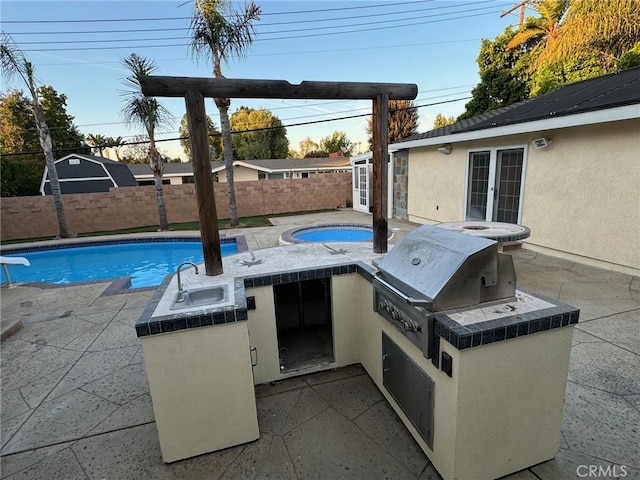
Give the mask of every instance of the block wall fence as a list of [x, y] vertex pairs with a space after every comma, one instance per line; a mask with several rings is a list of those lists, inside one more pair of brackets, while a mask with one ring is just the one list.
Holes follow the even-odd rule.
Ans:
[[[239, 217], [244, 217], [345, 207], [352, 198], [352, 184], [351, 173], [312, 174], [309, 178], [297, 179], [248, 181], [235, 183], [236, 199]], [[63, 195], [64, 208], [69, 231], [75, 233], [106, 231], [159, 224], [154, 185], [134, 187], [113, 188], [108, 192]], [[28, 197], [1, 197], [0, 202], [0, 240], [5, 241], [9, 240], [51, 236], [58, 235], [57, 220], [52, 196], [32, 196]], [[199, 221], [194, 184], [178, 185], [164, 185], [164, 195], [169, 223]], [[216, 183], [214, 187], [218, 218], [230, 218], [226, 183]]]

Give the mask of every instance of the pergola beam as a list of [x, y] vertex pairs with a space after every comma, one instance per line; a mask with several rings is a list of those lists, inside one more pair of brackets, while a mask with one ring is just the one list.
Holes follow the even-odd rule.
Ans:
[[199, 91], [203, 96], [213, 98], [253, 98], [276, 99], [336, 99], [340, 100], [369, 99], [373, 100], [380, 94], [386, 94], [390, 100], [411, 100], [417, 96], [417, 84], [361, 82], [338, 82], [304, 81], [296, 85], [283, 80], [238, 79], [155, 76], [141, 78], [142, 91], [144, 95], [164, 97], [184, 97], [189, 90]]

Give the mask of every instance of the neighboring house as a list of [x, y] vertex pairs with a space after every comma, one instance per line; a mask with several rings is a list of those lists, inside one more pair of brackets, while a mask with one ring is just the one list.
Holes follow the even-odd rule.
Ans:
[[389, 182], [393, 184], [394, 216], [425, 224], [467, 220], [484, 220], [524, 224], [531, 229], [531, 237], [524, 241], [527, 248], [578, 262], [601, 266], [636, 275], [640, 274], [640, 67], [568, 85], [555, 91], [440, 128], [406, 138], [389, 146], [394, 173]]
[[[348, 158], [332, 158], [277, 159], [261, 160], [234, 160], [234, 182], [245, 181], [296, 178], [306, 178], [316, 173], [349, 172], [352, 168]], [[164, 163], [163, 183], [174, 184], [193, 183], [193, 170], [191, 161], [181, 163]], [[139, 185], [153, 185], [153, 175], [148, 164], [130, 164], [129, 167]], [[223, 162], [211, 162], [211, 170], [215, 181], [226, 182], [226, 172]]]
[[[56, 169], [59, 179], [62, 194], [80, 193], [107, 192], [113, 187], [120, 187], [137, 186], [137, 183], [127, 165], [102, 157], [86, 154], [79, 154], [73, 153], [55, 161]], [[51, 195], [51, 190], [48, 175], [48, 168], [45, 167], [41, 183], [40, 191], [42, 195]]]

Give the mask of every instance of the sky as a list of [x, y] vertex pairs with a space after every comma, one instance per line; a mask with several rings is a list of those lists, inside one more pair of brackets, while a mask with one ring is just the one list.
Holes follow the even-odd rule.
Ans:
[[[436, 115], [456, 116], [462, 113], [479, 78], [476, 60], [482, 38], [493, 39], [508, 26], [517, 23], [517, 12], [501, 17], [501, 13], [514, 6], [515, 0], [422, 0], [418, 1], [366, 0], [353, 1], [321, 0], [310, 1], [254, 0], [263, 13], [256, 24], [254, 42], [243, 57], [222, 65], [223, 74], [228, 78], [267, 79], [286, 80], [295, 84], [304, 81], [338, 81], [415, 83], [418, 87], [419, 132], [431, 130]], [[194, 58], [189, 46], [189, 22], [193, 7], [193, 0], [101, 1], [92, 0], [62, 1], [3, 0], [0, 4], [0, 21], [3, 32], [9, 34], [34, 66], [39, 84], [48, 85], [67, 97], [67, 112], [81, 132], [130, 139], [143, 133], [138, 127], [126, 125], [122, 119], [124, 80], [128, 73], [120, 61], [133, 52], [157, 63], [156, 75], [212, 77], [212, 66], [210, 60]], [[356, 147], [354, 153], [367, 151], [367, 119], [371, 112], [371, 101], [232, 99], [230, 114], [241, 106], [270, 109], [286, 127], [291, 149], [298, 150], [300, 141], [308, 137], [317, 142], [336, 131], [343, 131]], [[158, 132], [157, 140], [177, 138], [180, 121], [185, 112], [184, 100], [179, 98], [160, 98], [161, 103], [174, 115], [173, 125]], [[158, 143], [161, 152], [187, 159], [177, 141]], [[205, 105], [208, 114], [219, 127], [218, 112], [211, 99]], [[26, 89], [17, 79], [8, 82], [3, 78], [1, 92], [13, 88]], [[299, 126], [294, 124], [335, 119], [360, 114], [364, 117]], [[234, 2], [235, 9], [241, 9], [245, 2]]]

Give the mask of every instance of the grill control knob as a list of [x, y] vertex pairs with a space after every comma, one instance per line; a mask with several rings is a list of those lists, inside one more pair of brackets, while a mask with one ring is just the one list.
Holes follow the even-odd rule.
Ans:
[[385, 300], [381, 300], [383, 301], [380, 301], [378, 306], [380, 311], [384, 311], [387, 310], [388, 306], [388, 302]]
[[390, 315], [393, 320], [398, 321], [400, 320], [401, 316], [399, 311], [395, 309], [391, 309]]
[[404, 330], [408, 332], [414, 332], [419, 330], [418, 325], [414, 322], [410, 320], [406, 320], [402, 322], [402, 323]]

